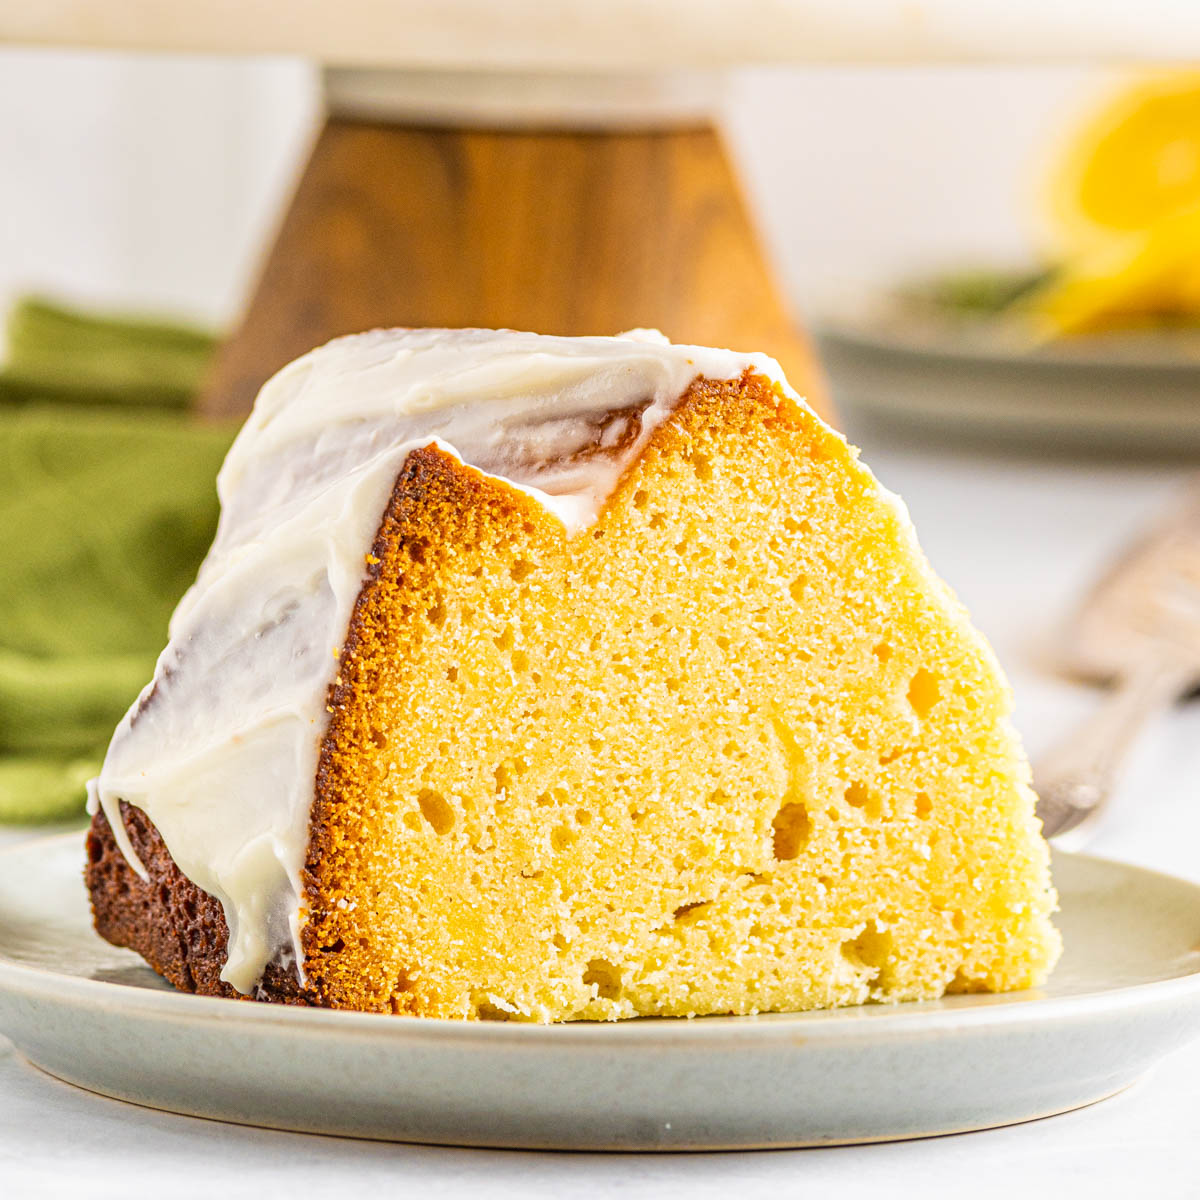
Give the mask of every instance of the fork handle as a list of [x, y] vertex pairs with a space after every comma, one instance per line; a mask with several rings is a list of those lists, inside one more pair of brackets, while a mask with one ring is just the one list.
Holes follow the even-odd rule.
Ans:
[[1109, 798], [1116, 775], [1133, 741], [1149, 719], [1166, 711], [1195, 681], [1200, 672], [1198, 660], [1181, 652], [1178, 646], [1163, 643], [1124, 673], [1095, 711], [1039, 760], [1034, 769], [1034, 788], [1039, 798], [1037, 809], [1045, 835], [1065, 847], [1067, 834], [1075, 847], [1083, 843], [1085, 822], [1089, 826]]

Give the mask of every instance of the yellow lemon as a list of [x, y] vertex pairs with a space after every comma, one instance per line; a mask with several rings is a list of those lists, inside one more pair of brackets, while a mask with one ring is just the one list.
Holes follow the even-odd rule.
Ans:
[[1067, 258], [1050, 279], [1027, 298], [1027, 306], [1042, 336], [1081, 334], [1153, 323], [1200, 313], [1200, 208], [1164, 217], [1143, 229], [1113, 234]]
[[1049, 181], [1049, 205], [1057, 239], [1067, 254], [1096, 246], [1112, 235], [1146, 230], [1163, 220], [1200, 207], [1200, 71], [1167, 71], [1140, 78], [1107, 103], [1076, 133]]
[[1138, 80], [1101, 108], [1076, 134], [1049, 179], [1049, 209], [1059, 266], [1047, 282], [1026, 298], [1024, 306], [1042, 336], [1050, 337], [1143, 325], [1164, 320], [1195, 319], [1200, 313], [1200, 71], [1159, 72]]

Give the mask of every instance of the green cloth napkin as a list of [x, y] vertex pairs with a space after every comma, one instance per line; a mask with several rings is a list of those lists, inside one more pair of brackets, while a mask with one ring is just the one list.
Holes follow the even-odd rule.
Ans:
[[7, 363], [0, 375], [0, 822], [56, 820], [81, 812], [84, 783], [97, 769], [115, 724], [151, 676], [175, 604], [192, 579], [216, 528], [215, 478], [234, 430], [198, 424], [181, 409], [197, 385], [214, 343], [206, 335], [157, 323], [93, 317], [32, 300], [18, 305], [10, 319]]
[[9, 314], [6, 331], [7, 359], [0, 377], [0, 402], [40, 402], [187, 410], [200, 385], [214, 349], [214, 339], [208, 333], [175, 324], [125, 317], [105, 317], [71, 310], [35, 297], [18, 301]]

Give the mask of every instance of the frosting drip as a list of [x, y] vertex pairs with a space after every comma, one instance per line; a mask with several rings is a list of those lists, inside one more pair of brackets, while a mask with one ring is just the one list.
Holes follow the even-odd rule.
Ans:
[[559, 338], [507, 331], [381, 330], [336, 340], [290, 364], [265, 384], [217, 479], [222, 513], [214, 544], [176, 612], [153, 679], [117, 728], [99, 776], [89, 786], [89, 810], [103, 809], [125, 856], [144, 875], [122, 825], [119, 804], [123, 800], [148, 814], [182, 873], [221, 902], [231, 934], [222, 978], [241, 993], [252, 993], [269, 961], [293, 966], [303, 980], [300, 935], [304, 907], [301, 879], [319, 750], [327, 725], [327, 693], [366, 569], [365, 561], [398, 476], [410, 451], [434, 442], [467, 464], [533, 495], [573, 533], [594, 520], [622, 474], [697, 376], [729, 380], [749, 369], [782, 381], [778, 365], [761, 356], [672, 344], [645, 330], [612, 338]]

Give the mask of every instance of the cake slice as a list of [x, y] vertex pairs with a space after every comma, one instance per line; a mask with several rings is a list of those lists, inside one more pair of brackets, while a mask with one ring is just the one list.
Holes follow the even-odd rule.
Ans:
[[293, 363], [268, 382], [220, 473], [221, 527], [196, 583], [180, 605], [154, 679], [117, 731], [93, 793], [87, 876], [98, 931], [189, 991], [379, 1012], [546, 1021], [791, 1010], [1030, 987], [1044, 979], [1059, 950], [1048, 864], [1003, 679], [989, 648], [923, 558], [904, 510], [763, 357], [671, 344], [651, 333], [576, 339], [490, 331], [395, 330], [339, 339]]

